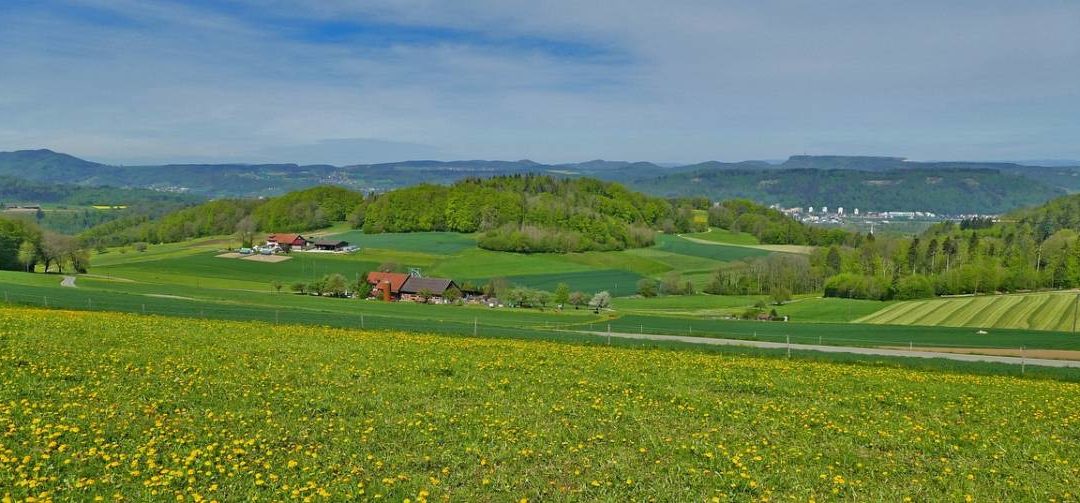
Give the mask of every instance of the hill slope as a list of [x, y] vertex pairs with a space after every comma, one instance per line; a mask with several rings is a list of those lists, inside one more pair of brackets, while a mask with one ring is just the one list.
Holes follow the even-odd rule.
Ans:
[[[1002, 183], [976, 176], [973, 181], [989, 185], [992, 189], [960, 194], [965, 197], [944, 204], [964, 213], [980, 212], [992, 207], [995, 213], [1012, 209], [1014, 203], [1035, 204], [1046, 190], [1080, 191], [1080, 167], [1059, 166], [1047, 167], [995, 162], [913, 162], [891, 157], [823, 156], [793, 156], [783, 163], [757, 161], [729, 162], [712, 161], [669, 168], [648, 162], [610, 161], [596, 160], [579, 163], [543, 164], [527, 160], [513, 161], [466, 160], [458, 161], [424, 160], [342, 166], [281, 164], [198, 164], [155, 166], [112, 166], [87, 161], [47, 150], [0, 152], [0, 174], [53, 183], [151, 188], [190, 192], [215, 197], [239, 197], [270, 196], [318, 185], [335, 184], [362, 191], [382, 191], [424, 183], [449, 184], [463, 179], [533, 173], [543, 173], [568, 177], [591, 177], [628, 184], [655, 195], [704, 193], [691, 185], [694, 179], [717, 171], [729, 174], [725, 183], [708, 189], [722, 198], [749, 197], [768, 203], [778, 202], [789, 205], [851, 205], [860, 201], [837, 203], [814, 202], [780, 190], [783, 186], [810, 181], [818, 185], [829, 185], [822, 190], [842, 189], [854, 197], [862, 187], [843, 187], [827, 180], [834, 175], [819, 175], [811, 179], [804, 177], [767, 190], [775, 178], [792, 176], [783, 172], [797, 169], [821, 171], [864, 172], [850, 175], [860, 180], [873, 181], [883, 177], [871, 173], [914, 170], [941, 173], [987, 170], [1027, 179], [1018, 184], [1010, 184], [1011, 177]], [[903, 186], [899, 192], [904, 196], [921, 197], [918, 188]], [[946, 180], [963, 180], [963, 175], [949, 175]], [[697, 173], [679, 178], [682, 173]]]

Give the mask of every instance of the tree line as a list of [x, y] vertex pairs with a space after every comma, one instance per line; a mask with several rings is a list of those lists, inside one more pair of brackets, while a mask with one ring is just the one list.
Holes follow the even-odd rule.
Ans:
[[69, 271], [83, 273], [88, 271], [90, 264], [90, 251], [75, 238], [50, 231], [43, 230], [34, 223], [23, 219], [12, 219], [0, 217], [0, 269], [33, 272], [41, 264], [46, 272], [52, 271], [59, 272]]
[[830, 276], [823, 289], [826, 296], [877, 299], [908, 299], [944, 295], [1031, 291], [1041, 289], [1063, 289], [1080, 287], [1080, 196], [1073, 195], [1057, 199], [1038, 207], [1013, 212], [996, 221], [983, 218], [937, 224], [919, 235], [908, 237], [890, 237], [864, 236], [852, 245], [836, 245], [820, 249], [811, 258], [813, 264], [824, 269]]

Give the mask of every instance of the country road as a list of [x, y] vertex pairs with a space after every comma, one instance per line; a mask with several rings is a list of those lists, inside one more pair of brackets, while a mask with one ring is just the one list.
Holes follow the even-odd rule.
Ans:
[[925, 358], [938, 358], [958, 361], [999, 363], [1017, 365], [1029, 365], [1064, 368], [1080, 368], [1080, 361], [969, 354], [860, 347], [785, 343], [732, 339], [669, 335], [593, 332], [584, 333], [602, 337], [614, 337], [628, 339], [681, 342], [694, 344], [738, 346], [772, 349], [789, 349], [799, 351], [815, 351], [831, 353], [845, 353], [878, 356]]
[[76, 283], [75, 285], [76, 277], [74, 276], [64, 276], [64, 277], [61, 283], [61, 287], [65, 287], [76, 288]]

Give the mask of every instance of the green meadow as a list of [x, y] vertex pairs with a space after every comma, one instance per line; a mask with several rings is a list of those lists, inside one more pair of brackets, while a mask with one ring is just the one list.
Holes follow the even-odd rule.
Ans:
[[[1008, 296], [1004, 308], [990, 309], [994, 298], [958, 299], [895, 303], [800, 296], [780, 306], [768, 305], [790, 322], [737, 321], [729, 319], [762, 302], [770, 302], [763, 296], [717, 296], [704, 294], [642, 298], [633, 294], [641, 277], [660, 279], [674, 270], [700, 287], [724, 261], [768, 254], [755, 248], [693, 242], [678, 236], [661, 236], [655, 247], [622, 251], [561, 254], [518, 254], [477, 249], [472, 236], [447, 233], [384, 234], [368, 236], [353, 232], [343, 239], [362, 245], [360, 251], [350, 254], [292, 253], [289, 260], [275, 263], [217, 257], [236, 243], [226, 236], [150, 247], [144, 252], [115, 249], [95, 255], [91, 274], [78, 276], [75, 288], [62, 287], [60, 275], [0, 272], [0, 289], [6, 301], [28, 305], [210, 318], [451, 333], [529, 337], [564, 337], [573, 331], [652, 333], [859, 346], [905, 345], [1051, 349], [1080, 349], [1076, 338], [1059, 333], [1072, 325], [1062, 319], [1070, 301], [1063, 295]], [[424, 305], [291, 294], [288, 284], [338, 272], [352, 280], [386, 262], [421, 269], [425, 274], [481, 284], [493, 278], [504, 278], [516, 285], [553, 291], [560, 282], [589, 295], [605, 289], [615, 295], [611, 309], [598, 313], [588, 309], [525, 309]], [[977, 334], [973, 320], [988, 319], [996, 324], [990, 334]], [[281, 282], [282, 291], [274, 290], [272, 283]], [[1037, 319], [1057, 321], [1034, 324]]]

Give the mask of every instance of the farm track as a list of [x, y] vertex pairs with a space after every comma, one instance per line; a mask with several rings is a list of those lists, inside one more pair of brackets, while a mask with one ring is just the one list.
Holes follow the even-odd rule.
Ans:
[[1030, 365], [1065, 368], [1080, 368], [1080, 361], [1037, 358], [1029, 358], [935, 351], [928, 351], [824, 345], [753, 341], [749, 340], [667, 335], [596, 332], [581, 332], [601, 337], [615, 337], [627, 339], [678, 342], [709, 345], [742, 346], [766, 349], [788, 349], [796, 351], [813, 351], [831, 353], [842, 353], [877, 356], [913, 358], [944, 359], [958, 361], [1000, 363], [1014, 365]]

